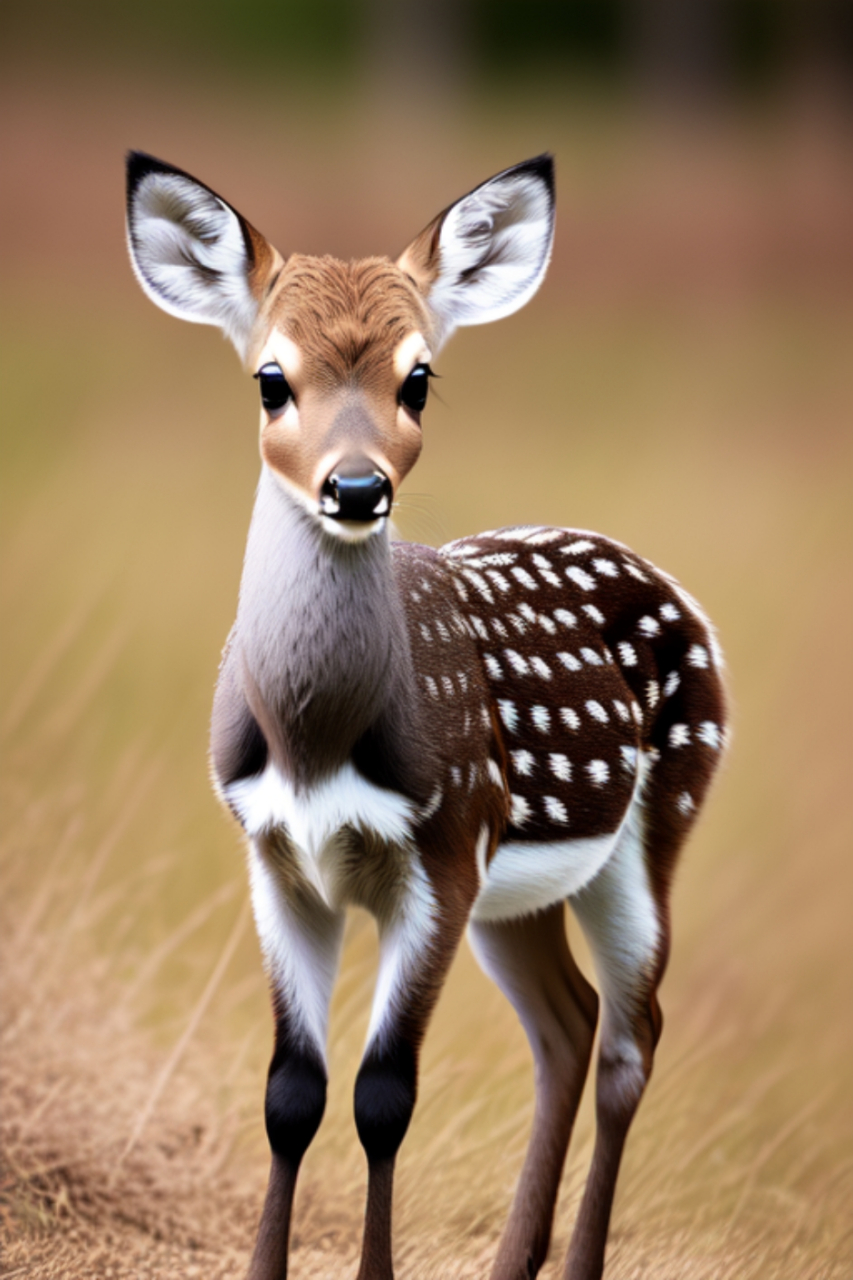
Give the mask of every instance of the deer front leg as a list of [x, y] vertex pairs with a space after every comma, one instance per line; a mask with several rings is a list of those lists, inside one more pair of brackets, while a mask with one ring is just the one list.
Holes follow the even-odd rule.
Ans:
[[393, 1280], [391, 1222], [395, 1157], [407, 1130], [416, 1101], [419, 1052], [426, 1027], [463, 930], [476, 886], [472, 884], [468, 893], [457, 883], [450, 892], [428, 879], [418, 863], [403, 902], [392, 920], [380, 924], [380, 966], [366, 1048], [355, 1086], [355, 1115], [357, 1130], [368, 1161], [368, 1188], [362, 1251], [358, 1280]]
[[286, 1280], [290, 1226], [295, 1187], [300, 1163], [319, 1126], [325, 1108], [326, 1086], [325, 1043], [329, 1001], [340, 953], [344, 915], [331, 911], [310, 891], [295, 892], [282, 883], [269, 850], [260, 845], [253, 848], [250, 862], [252, 897], [257, 928], [272, 987], [275, 1021], [275, 1046], [268, 1074], [264, 1116], [271, 1150], [271, 1171], [248, 1280]]

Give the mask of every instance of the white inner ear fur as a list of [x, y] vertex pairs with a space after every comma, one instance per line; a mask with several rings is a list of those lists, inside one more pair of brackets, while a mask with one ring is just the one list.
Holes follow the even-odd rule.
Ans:
[[240, 223], [236, 213], [207, 189], [180, 175], [154, 172], [143, 177], [134, 192], [130, 214], [129, 240], [132, 264], [141, 285], [147, 295], [165, 311], [187, 321], [218, 325], [234, 344], [243, 359], [259, 308], [248, 286], [248, 256]]
[[553, 240], [554, 214], [553, 200], [546, 182], [534, 173], [500, 175], [462, 199], [447, 212], [439, 236], [439, 273], [429, 295], [429, 304], [441, 324], [443, 341], [456, 326], [491, 322], [511, 314], [523, 306], [538, 289], [547, 270]]
[[417, 363], [430, 363], [432, 355], [422, 334], [418, 331], [414, 331], [406, 336], [396, 347], [393, 358], [394, 373], [401, 382], [410, 374]]

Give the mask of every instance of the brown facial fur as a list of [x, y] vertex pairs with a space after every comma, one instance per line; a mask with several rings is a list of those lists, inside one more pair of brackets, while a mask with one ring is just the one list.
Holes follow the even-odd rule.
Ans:
[[302, 364], [291, 381], [299, 417], [286, 413], [263, 422], [261, 448], [265, 461], [314, 500], [329, 469], [355, 450], [364, 454], [390, 477], [395, 490], [420, 454], [421, 436], [418, 421], [397, 404], [400, 380], [393, 363], [394, 352], [405, 337], [418, 330], [429, 340], [430, 315], [414, 283], [390, 260], [375, 258], [345, 263], [330, 257], [316, 258], [295, 254], [273, 277], [275, 281], [264, 314], [265, 338], [276, 329], [296, 345]]

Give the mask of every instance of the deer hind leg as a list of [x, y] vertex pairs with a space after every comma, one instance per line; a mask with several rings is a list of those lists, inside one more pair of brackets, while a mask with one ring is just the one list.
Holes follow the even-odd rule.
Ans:
[[515, 1009], [527, 1035], [534, 1058], [536, 1099], [534, 1120], [526, 1158], [492, 1272], [492, 1280], [527, 1280], [537, 1274], [545, 1259], [549, 1245], [554, 1209], [566, 1152], [589, 1065], [598, 1008], [597, 996], [580, 972], [568, 948], [564, 924], [563, 902], [535, 915], [502, 922], [471, 922], [468, 939], [482, 968], [502, 990]]
[[667, 912], [652, 891], [646, 865], [643, 822], [639, 809], [634, 809], [608, 862], [591, 882], [569, 900], [592, 951], [602, 998], [602, 1018], [596, 1088], [596, 1138], [592, 1163], [566, 1260], [564, 1280], [599, 1280], [603, 1270], [605, 1246], [616, 1181], [625, 1139], [651, 1072], [655, 1048], [662, 1022], [656, 996], [668, 948]]
[[303, 1156], [318, 1129], [325, 1108], [327, 1076], [325, 1058], [326, 1029], [330, 997], [339, 959], [343, 929], [343, 914], [329, 910], [312, 892], [285, 891], [276, 874], [274, 860], [268, 859], [262, 847], [254, 847], [250, 859], [252, 898], [257, 928], [272, 987], [275, 1021], [275, 1045], [268, 1075], [265, 1105], [265, 1120], [271, 1151], [270, 1175], [248, 1280], [286, 1280], [291, 1214], [298, 1171]]

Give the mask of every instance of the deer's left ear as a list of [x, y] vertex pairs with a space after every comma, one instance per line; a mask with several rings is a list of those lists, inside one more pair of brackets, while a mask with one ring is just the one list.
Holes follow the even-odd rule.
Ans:
[[159, 307], [178, 317], [192, 322], [218, 325], [245, 359], [266, 282], [282, 260], [266, 239], [220, 196], [187, 173], [141, 152], [130, 152], [127, 158], [127, 212], [128, 238], [132, 264], [142, 288]]
[[543, 280], [552, 249], [555, 209], [554, 169], [552, 156], [545, 154], [506, 170], [481, 185], [445, 210], [418, 236], [399, 258], [398, 265], [417, 282], [437, 323], [439, 342], [444, 341], [457, 326], [484, 323], [512, 314], [531, 298]]

